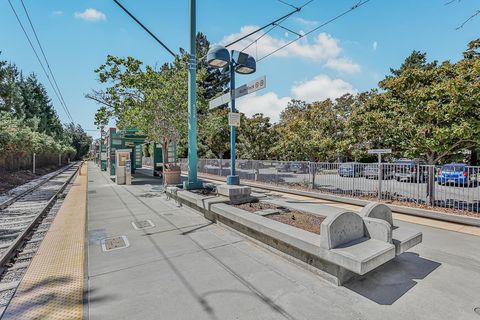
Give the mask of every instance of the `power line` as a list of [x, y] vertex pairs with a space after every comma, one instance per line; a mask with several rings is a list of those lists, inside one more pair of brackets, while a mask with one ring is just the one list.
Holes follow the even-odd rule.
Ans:
[[139, 25], [152, 37], [165, 49], [174, 57], [178, 56], [170, 49], [157, 37], [145, 26], [131, 13], [118, 1], [116, 0], [112, 0], [125, 12]]
[[26, 31], [18, 15], [11, 2], [11, 0], [8, 0], [8, 1], [13, 12], [17, 20], [20, 25], [23, 32], [26, 37], [28, 42], [33, 50], [35, 55], [51, 86], [57, 98], [60, 102], [60, 105], [64, 108], [64, 112], [65, 110], [67, 116], [71, 122], [74, 122], [73, 119], [68, 111], [63, 105], [59, 96], [51, 80], [49, 75], [46, 70], [41, 60]]
[[272, 55], [293, 43], [306, 36], [331, 23], [345, 15], [369, 2], [371, 0], [363, 0], [365, 1], [360, 1], [356, 4], [347, 10], [338, 15], [322, 24], [309, 31], [308, 32], [301, 35], [297, 38], [276, 49], [257, 60], [257, 62], [259, 62]]
[[20, 0], [23, 8], [35, 37], [44, 59], [46, 63], [47, 68], [49, 71], [57, 90], [59, 94], [64, 107], [67, 112], [70, 119], [73, 119], [67, 106], [61, 91], [59, 87], [53, 72], [51, 68], [38, 36], [34, 27], [27, 9], [26, 8], [24, 4], [23, 0]]

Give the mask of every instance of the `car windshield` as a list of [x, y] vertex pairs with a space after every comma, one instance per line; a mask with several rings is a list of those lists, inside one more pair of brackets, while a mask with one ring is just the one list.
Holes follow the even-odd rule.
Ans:
[[340, 168], [345, 169], [351, 169], [353, 167], [352, 164], [342, 164], [340, 167]]
[[442, 169], [442, 171], [447, 172], [463, 172], [465, 168], [464, 166], [457, 166], [447, 165], [449, 166], [444, 166]]

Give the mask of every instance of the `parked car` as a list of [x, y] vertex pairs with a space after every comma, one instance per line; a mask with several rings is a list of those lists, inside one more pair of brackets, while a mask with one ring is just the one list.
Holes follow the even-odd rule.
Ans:
[[364, 176], [365, 172], [364, 170], [364, 166], [360, 163], [356, 162], [347, 162], [349, 163], [344, 163], [339, 166], [338, 173], [341, 177], [357, 177]]
[[460, 163], [453, 163], [444, 165], [438, 170], [437, 175], [437, 180], [438, 184], [442, 185], [447, 184], [460, 185], [470, 187], [475, 187], [478, 183], [477, 170], [473, 168], [469, 168], [466, 164]]
[[301, 174], [308, 173], [308, 166], [306, 163], [298, 162], [294, 162], [290, 164], [290, 171], [294, 173]]
[[400, 181], [417, 182], [415, 181], [424, 182], [427, 180], [428, 171], [424, 161], [417, 159], [400, 159], [395, 162], [394, 170], [395, 172], [394, 176], [397, 181]]
[[278, 172], [286, 172], [290, 171], [290, 163], [286, 162], [285, 163], [281, 163], [277, 165], [275, 166], [277, 167], [275, 167]]
[[[379, 170], [378, 168], [378, 164], [368, 164], [365, 168], [365, 178], [370, 179], [378, 179]], [[394, 176], [394, 171], [393, 171], [391, 166], [384, 164], [386, 165], [382, 165], [382, 179], [385, 180], [392, 179]]]

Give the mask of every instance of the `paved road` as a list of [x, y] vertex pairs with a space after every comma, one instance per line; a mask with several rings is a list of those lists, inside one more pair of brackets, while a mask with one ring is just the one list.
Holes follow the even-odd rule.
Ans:
[[[88, 252], [89, 313], [92, 319], [280, 319], [479, 319], [472, 309], [480, 304], [480, 254], [480, 237], [398, 222], [404, 226], [418, 229], [424, 233], [424, 243], [365, 277], [344, 287], [335, 287], [312, 273], [243, 238], [236, 233], [205, 220], [200, 214], [186, 207], [180, 208], [160, 194], [159, 180], [137, 174], [132, 186], [116, 186], [93, 165], [89, 164], [88, 224], [89, 246]], [[102, 253], [100, 238], [126, 234], [131, 245], [127, 248]], [[133, 229], [131, 221], [150, 219], [156, 227], [142, 231]], [[326, 206], [321, 210], [335, 210]]]

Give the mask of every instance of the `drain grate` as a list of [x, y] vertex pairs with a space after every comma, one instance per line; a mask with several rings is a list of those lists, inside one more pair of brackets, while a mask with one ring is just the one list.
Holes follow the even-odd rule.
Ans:
[[129, 244], [128, 240], [126, 236], [120, 236], [116, 237], [108, 238], [102, 240], [101, 243], [103, 252], [104, 251], [110, 251], [125, 248], [129, 246]]
[[131, 222], [133, 226], [136, 230], [146, 229], [151, 228], [155, 226], [152, 222], [151, 220], [144, 220], [140, 221], [135, 221]]
[[94, 182], [94, 180], [88, 180], [88, 182]]
[[96, 192], [96, 190], [91, 190], [87, 192], [90, 194], [95, 194]]
[[480, 315], [480, 307], [476, 307], [473, 309], [476, 314], [479, 315]]
[[166, 213], [162, 215], [166, 216], [172, 216], [175, 214], [171, 213]]

